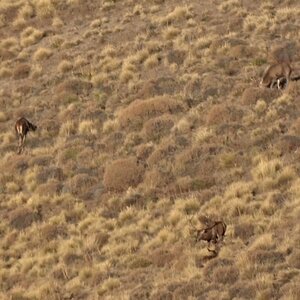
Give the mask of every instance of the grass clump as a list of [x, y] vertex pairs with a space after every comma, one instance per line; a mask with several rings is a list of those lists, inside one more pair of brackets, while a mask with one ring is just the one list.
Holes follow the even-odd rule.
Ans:
[[67, 60], [64, 60], [60, 62], [57, 68], [59, 72], [64, 73], [66, 73], [72, 70], [73, 69], [73, 65], [72, 62], [71, 62]]
[[43, 61], [47, 59], [53, 55], [53, 53], [50, 49], [44, 48], [40, 48], [38, 49], [37, 49], [33, 55], [33, 60], [36, 61]]
[[137, 125], [142, 125], [143, 122], [152, 117], [155, 117], [167, 112], [174, 113], [185, 110], [184, 104], [180, 100], [174, 99], [168, 96], [160, 96], [152, 98], [145, 100], [137, 100], [133, 102], [126, 108], [120, 111], [118, 118], [120, 125], [125, 127], [130, 124]]
[[41, 40], [43, 36], [43, 32], [33, 27], [28, 27], [22, 31], [20, 39], [20, 43], [22, 47], [27, 47], [33, 45], [37, 43]]
[[131, 158], [126, 158], [117, 160], [107, 165], [105, 169], [103, 181], [104, 185], [108, 190], [117, 191], [123, 191], [130, 187], [134, 187], [141, 182], [144, 171], [144, 167], [138, 163], [134, 157], [129, 157]]

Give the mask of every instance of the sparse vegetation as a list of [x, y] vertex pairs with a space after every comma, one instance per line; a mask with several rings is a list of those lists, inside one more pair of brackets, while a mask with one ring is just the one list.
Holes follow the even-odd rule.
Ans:
[[[257, 87], [264, 71], [269, 64], [287, 56], [295, 70], [291, 77], [299, 77], [299, 5], [296, 0], [270, 1], [244, 0], [206, 1], [202, 0], [174, 1], [157, 0], [143, 1], [24, 0], [12, 1], [0, 0], [0, 129], [0, 299], [299, 299], [299, 205], [300, 193], [299, 166], [300, 130], [299, 105], [300, 81], [291, 81], [286, 89], [280, 90]], [[210, 246], [210, 252], [204, 239], [195, 243], [189, 220], [200, 230], [206, 227], [208, 219], [224, 221], [227, 225], [224, 243]], [[13, 127], [16, 120], [23, 116], [34, 121], [38, 129], [28, 134], [23, 154], [17, 155], [18, 142]]]

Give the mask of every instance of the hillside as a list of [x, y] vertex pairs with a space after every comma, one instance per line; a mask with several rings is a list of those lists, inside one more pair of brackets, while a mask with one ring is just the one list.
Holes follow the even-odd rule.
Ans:
[[[300, 75], [300, 5], [298, 0], [267, 1], [251, 0], [139, 0], [16, 0], [12, 1], [0, 0], [0, 299], [137, 299], [299, 299], [300, 285], [300, 81], [291, 81], [285, 90], [258, 87], [266, 66], [288, 55], [295, 75]], [[205, 218], [224, 221], [227, 225], [226, 237], [215, 255], [208, 251], [205, 240], [195, 243], [191, 228], [203, 228]], [[37, 131], [28, 133], [24, 152], [18, 156], [18, 143], [14, 127], [16, 120], [23, 115], [37, 126]]]

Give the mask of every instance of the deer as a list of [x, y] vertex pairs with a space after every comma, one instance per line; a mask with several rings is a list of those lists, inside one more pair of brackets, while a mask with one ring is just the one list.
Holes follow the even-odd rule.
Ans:
[[272, 89], [277, 83], [277, 89], [281, 89], [281, 87], [284, 80], [285, 82], [286, 83], [282, 86], [287, 86], [291, 77], [292, 69], [289, 63], [287, 62], [279, 62], [281, 63], [276, 63], [268, 67], [267, 68], [264, 73], [261, 82], [260, 81], [260, 86], [262, 86], [267, 87]]
[[276, 85], [279, 90], [283, 89], [289, 85], [289, 81], [295, 81], [300, 79], [297, 77], [292, 78], [290, 74], [295, 73], [296, 69], [291, 67], [293, 53], [295, 50], [295, 45], [292, 43], [287, 43], [279, 45], [274, 45], [270, 51], [268, 44], [266, 47], [266, 51], [270, 65], [265, 70], [262, 78], [260, 82], [260, 86], [267, 87], [272, 89]]
[[26, 118], [22, 117], [23, 118], [18, 119], [15, 124], [15, 130], [18, 137], [18, 142], [19, 140], [18, 147], [18, 152], [16, 153], [20, 154], [23, 152], [25, 144], [26, 136], [29, 131], [35, 131], [37, 128], [37, 126], [29, 122]]
[[202, 240], [208, 242], [208, 245], [207, 250], [216, 254], [216, 250], [211, 250], [210, 248], [210, 244], [212, 243], [216, 244], [223, 241], [226, 232], [227, 226], [224, 221], [213, 221], [206, 227], [202, 229], [197, 228], [192, 224], [191, 219], [189, 221], [191, 225], [194, 228], [190, 231], [196, 233], [195, 239], [195, 243]]

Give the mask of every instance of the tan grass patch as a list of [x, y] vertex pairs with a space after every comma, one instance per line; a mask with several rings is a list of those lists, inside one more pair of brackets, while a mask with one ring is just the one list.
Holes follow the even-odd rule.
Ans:
[[38, 43], [42, 38], [43, 36], [43, 32], [35, 28], [31, 27], [28, 27], [22, 31], [20, 39], [20, 43], [22, 47], [27, 47], [34, 44]]
[[12, 76], [12, 72], [11, 69], [10, 69], [6, 67], [1, 67], [0, 70], [0, 78], [3, 79], [8, 78]]
[[78, 126], [78, 131], [80, 134], [87, 135], [96, 135], [97, 133], [97, 129], [95, 125], [94, 121], [90, 120], [84, 120], [80, 122]]
[[45, 60], [53, 55], [53, 53], [50, 49], [44, 48], [40, 48], [38, 49], [37, 49], [33, 55], [33, 60], [36, 61], [41, 61]]
[[182, 102], [176, 99], [174, 99], [169, 96], [160, 96], [152, 98], [146, 100], [137, 100], [133, 102], [126, 108], [120, 111], [118, 115], [118, 119], [120, 123], [120, 125], [125, 127], [130, 124], [137, 125], [141, 125], [146, 120], [163, 114], [168, 112], [171, 113], [175, 113], [184, 110], [184, 106]]
[[114, 161], [105, 168], [104, 178], [103, 180], [105, 187], [109, 190], [122, 191], [127, 190], [127, 188], [136, 186], [137, 184], [141, 182], [144, 171], [144, 167], [139, 164], [136, 159], [132, 157], [132, 158], [121, 159]]
[[57, 68], [59, 72], [64, 73], [65, 73], [73, 69], [73, 63], [67, 60], [64, 60], [60, 62]]

